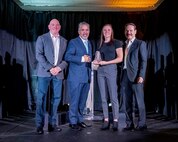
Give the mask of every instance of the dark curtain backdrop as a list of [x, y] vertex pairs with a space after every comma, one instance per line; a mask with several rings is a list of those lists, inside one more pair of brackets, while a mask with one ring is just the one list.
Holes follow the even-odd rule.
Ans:
[[[138, 32], [137, 37], [146, 41], [148, 50], [148, 64], [145, 85], [145, 99], [147, 111], [153, 111], [178, 119], [178, 98], [176, 93], [176, 87], [178, 87], [177, 80], [177, 71], [176, 67], [177, 63], [177, 53], [178, 55], [177, 47], [178, 45], [176, 41], [177, 25], [175, 18], [176, 16], [176, 0], [165, 0], [156, 10], [145, 12], [78, 12], [32, 11], [27, 11], [23, 10], [11, 0], [0, 0], [0, 77], [0, 107], [6, 111], [3, 111], [3, 115], [7, 115], [15, 113], [20, 113], [26, 110], [33, 110], [35, 106], [36, 86], [36, 76], [35, 71], [36, 67], [35, 50], [35, 42], [38, 36], [48, 31], [48, 23], [53, 18], [59, 19], [62, 26], [60, 34], [68, 40], [77, 36], [78, 36], [77, 30], [79, 22], [84, 21], [88, 22], [91, 27], [90, 39], [93, 44], [93, 51], [95, 51], [97, 41], [100, 35], [101, 29], [104, 24], [109, 23], [113, 25], [114, 32], [117, 39], [125, 40], [124, 33], [124, 25], [128, 22], [134, 22], [137, 26]], [[101, 107], [99, 94], [95, 83], [95, 109], [100, 109]], [[63, 105], [66, 103], [65, 95], [67, 91], [64, 89]]]

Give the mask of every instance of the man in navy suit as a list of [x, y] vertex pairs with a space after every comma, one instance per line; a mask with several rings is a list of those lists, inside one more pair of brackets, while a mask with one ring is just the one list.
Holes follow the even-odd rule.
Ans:
[[61, 25], [57, 19], [52, 19], [49, 24], [48, 26], [49, 32], [42, 35], [37, 38], [36, 45], [36, 58], [38, 62], [37, 70], [38, 82], [38, 92], [36, 104], [36, 121], [37, 133], [39, 134], [43, 134], [43, 130], [45, 118], [46, 102], [46, 98], [49, 86], [52, 87], [52, 97], [50, 101], [50, 110], [48, 120], [48, 131], [51, 132], [56, 131], [58, 132], [62, 130], [56, 124], [58, 106], [60, 102], [61, 98], [62, 90], [62, 82], [64, 78], [64, 70], [67, 66], [67, 62], [63, 60], [64, 52], [65, 54], [67, 44], [67, 40], [59, 34], [60, 28], [61, 30]]
[[84, 123], [83, 113], [86, 103], [90, 86], [91, 72], [91, 64], [92, 50], [90, 41], [88, 39], [90, 31], [90, 27], [88, 23], [84, 22], [80, 22], [78, 28], [78, 32], [79, 36], [78, 37], [71, 40], [69, 42], [65, 56], [65, 60], [69, 63], [68, 74], [67, 80], [68, 84], [70, 102], [69, 103], [69, 120], [70, 124], [69, 125], [72, 129], [79, 130], [88, 126], [88, 125]]
[[143, 41], [136, 38], [137, 28], [136, 30], [136, 25], [133, 23], [129, 23], [125, 25], [125, 35], [127, 39], [126, 42], [124, 60], [124, 64], [122, 73], [121, 84], [121, 89], [124, 96], [125, 110], [126, 118], [126, 122], [127, 126], [123, 129], [126, 130], [134, 130], [135, 128], [134, 123], [134, 119], [132, 115], [134, 109], [133, 108], [133, 104], [135, 101], [137, 108], [138, 106], [138, 121], [136, 125], [136, 130], [145, 130], [147, 129], [146, 122], [146, 115], [144, 99], [144, 82], [146, 69], [147, 63], [147, 54], [146, 43]]

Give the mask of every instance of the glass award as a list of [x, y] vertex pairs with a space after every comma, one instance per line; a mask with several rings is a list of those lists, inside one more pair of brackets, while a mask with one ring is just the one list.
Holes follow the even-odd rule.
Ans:
[[[99, 62], [103, 59], [101, 59], [101, 55], [100, 51], [96, 51], [95, 54], [95, 59], [93, 59]], [[97, 70], [99, 66], [99, 65], [92, 64], [92, 68], [93, 70]]]

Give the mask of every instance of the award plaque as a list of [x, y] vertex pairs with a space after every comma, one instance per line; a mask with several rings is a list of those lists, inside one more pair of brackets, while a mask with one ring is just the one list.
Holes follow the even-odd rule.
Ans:
[[[101, 54], [100, 51], [96, 51], [95, 54], [95, 59], [93, 59], [98, 61], [98, 62], [102, 60], [101, 58]], [[99, 65], [92, 64], [92, 68], [93, 70], [97, 70], [99, 66]]]

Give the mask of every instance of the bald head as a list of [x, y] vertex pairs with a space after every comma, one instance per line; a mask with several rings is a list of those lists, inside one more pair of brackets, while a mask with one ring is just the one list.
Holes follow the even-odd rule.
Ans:
[[57, 36], [58, 35], [61, 28], [60, 22], [56, 19], [52, 19], [49, 24], [48, 27], [49, 30], [52, 35]]

